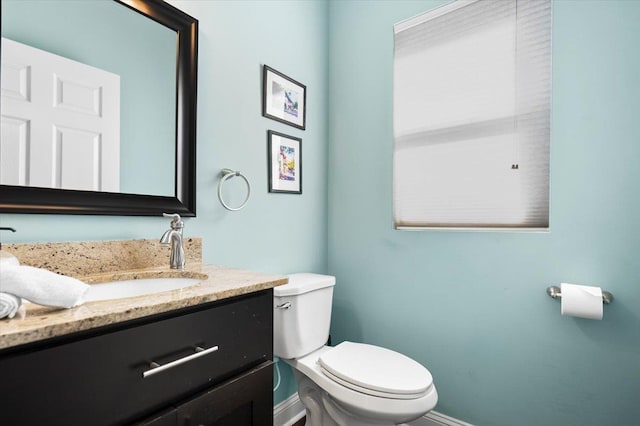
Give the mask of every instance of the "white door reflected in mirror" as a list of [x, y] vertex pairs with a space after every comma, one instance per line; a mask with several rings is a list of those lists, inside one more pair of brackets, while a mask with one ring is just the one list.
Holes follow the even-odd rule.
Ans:
[[56, 55], [6, 38], [2, 38], [2, 131], [0, 147], [0, 184], [81, 190], [120, 192], [120, 76], [113, 73]]

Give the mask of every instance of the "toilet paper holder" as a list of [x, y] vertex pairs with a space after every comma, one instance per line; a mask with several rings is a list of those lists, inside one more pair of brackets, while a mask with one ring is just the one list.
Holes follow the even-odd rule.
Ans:
[[[562, 297], [562, 293], [560, 287], [556, 286], [549, 286], [546, 291], [549, 296], [554, 299], [559, 299]], [[603, 290], [602, 293], [603, 304], [609, 304], [613, 301], [614, 297], [613, 297], [612, 293]]]

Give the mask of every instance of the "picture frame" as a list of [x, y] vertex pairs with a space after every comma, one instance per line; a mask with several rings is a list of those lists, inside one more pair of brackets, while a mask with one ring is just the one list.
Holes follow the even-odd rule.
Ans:
[[302, 142], [301, 138], [291, 136], [271, 130], [267, 131], [268, 141], [268, 190], [272, 193], [283, 193], [302, 194], [302, 157], [301, 148]]
[[263, 83], [262, 116], [305, 130], [306, 126], [306, 86], [276, 70], [266, 65], [263, 65]]

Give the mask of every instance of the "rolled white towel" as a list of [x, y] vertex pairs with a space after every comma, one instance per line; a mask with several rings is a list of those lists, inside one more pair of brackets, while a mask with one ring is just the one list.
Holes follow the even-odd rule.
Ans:
[[3, 265], [0, 269], [0, 292], [6, 292], [25, 299], [37, 304], [56, 307], [70, 308], [84, 303], [84, 294], [90, 289], [88, 285], [74, 278], [57, 274], [44, 269], [26, 266]]
[[8, 293], [0, 292], [0, 319], [7, 317], [12, 318], [14, 317], [22, 302], [21, 298], [20, 298]]

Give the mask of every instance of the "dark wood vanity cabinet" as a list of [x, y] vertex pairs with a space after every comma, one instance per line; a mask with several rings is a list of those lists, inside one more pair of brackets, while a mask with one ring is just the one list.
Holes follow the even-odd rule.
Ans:
[[[161, 426], [168, 425], [224, 425], [228, 426], [271, 425], [273, 417], [272, 404], [272, 336], [273, 330], [272, 289], [116, 325], [99, 330], [0, 351], [0, 425], [75, 425], [90, 426], [135, 424]], [[165, 369], [153, 366], [173, 366]]]

